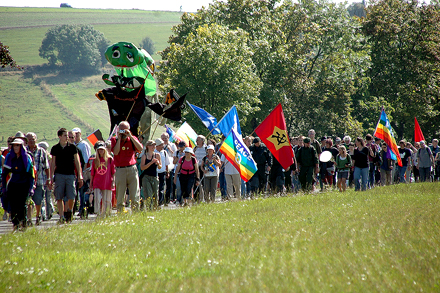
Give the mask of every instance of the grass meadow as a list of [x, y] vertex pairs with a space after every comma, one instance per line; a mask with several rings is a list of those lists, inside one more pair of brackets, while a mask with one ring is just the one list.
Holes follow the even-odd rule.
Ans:
[[268, 292], [440, 292], [440, 236], [440, 217], [439, 182], [382, 187], [360, 193], [351, 190], [345, 193], [332, 192], [293, 196], [262, 198], [250, 201], [231, 202], [152, 212], [141, 212], [130, 215], [126, 214], [95, 221], [41, 230], [30, 228], [25, 232], [0, 236], [0, 292], [35, 292], [39, 291], [74, 292]]
[[[143, 38], [150, 37], [155, 44], [156, 51], [160, 51], [166, 48], [168, 39], [172, 32], [170, 28], [180, 22], [180, 17], [183, 13], [164, 11], [94, 9], [44, 8], [24, 8], [0, 7], [0, 40], [9, 47], [13, 57], [19, 65], [23, 66], [44, 64], [46, 60], [39, 57], [38, 50], [48, 29], [57, 25], [68, 24], [89, 24], [102, 33], [113, 43], [123, 41], [127, 41], [139, 45]], [[153, 59], [160, 60], [160, 55], [154, 54]]]

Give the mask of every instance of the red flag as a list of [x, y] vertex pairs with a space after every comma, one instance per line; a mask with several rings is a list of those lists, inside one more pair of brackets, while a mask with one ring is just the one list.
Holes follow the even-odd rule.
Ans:
[[273, 155], [280, 163], [283, 168], [286, 169], [292, 165], [294, 156], [290, 141], [288, 134], [286, 130], [286, 125], [284, 116], [281, 104], [278, 104], [275, 108], [266, 118], [255, 130], [255, 132], [260, 138], [264, 143]]
[[414, 118], [415, 124], [414, 136], [415, 142], [419, 142], [423, 140], [423, 141], [425, 140], [422, 132], [418, 122], [416, 118], [416, 117]]

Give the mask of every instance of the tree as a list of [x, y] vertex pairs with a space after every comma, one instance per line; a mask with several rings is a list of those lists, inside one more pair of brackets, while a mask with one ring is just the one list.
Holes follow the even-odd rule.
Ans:
[[153, 55], [155, 52], [155, 47], [154, 43], [150, 37], [145, 37], [142, 41], [140, 45], [140, 48], [142, 48], [146, 50], [150, 55]]
[[349, 5], [347, 9], [349, 13], [350, 16], [356, 16], [360, 18], [365, 17], [366, 17], [365, 7], [363, 2], [353, 2], [353, 3]]
[[109, 44], [102, 33], [94, 29], [89, 25], [62, 25], [48, 30], [39, 49], [39, 56], [49, 61], [49, 65], [53, 66], [59, 63], [68, 71], [95, 72], [99, 70], [105, 60], [104, 53]]
[[[255, 72], [263, 84], [257, 96], [261, 105], [256, 102], [254, 106], [258, 106], [260, 110], [254, 113], [242, 126], [246, 133], [251, 133], [278, 103], [282, 103], [290, 132], [295, 134], [304, 133], [311, 127], [331, 134], [360, 132], [360, 125], [351, 115], [352, 110], [351, 95], [365, 83], [365, 72], [368, 67], [368, 51], [359, 29], [360, 21], [350, 18], [344, 6], [322, 1], [303, 0], [295, 4], [288, 2], [278, 5], [279, 1], [231, 0], [226, 2], [217, 2], [193, 14], [184, 14], [181, 19], [182, 23], [173, 28], [174, 35], [169, 38], [169, 44], [183, 44], [188, 36], [200, 26], [217, 24], [232, 30], [239, 28], [248, 34], [246, 41], [256, 68]], [[165, 61], [170, 47], [161, 52]], [[214, 68], [205, 68], [206, 71]]]
[[0, 64], [2, 68], [6, 68], [4, 67], [9, 66], [12, 68], [15, 68], [22, 69], [19, 65], [18, 67], [15, 61], [10, 54], [9, 49], [9, 47], [0, 42]]
[[417, 1], [383, 0], [385, 1], [376, 1], [367, 7], [367, 16], [363, 24], [363, 32], [371, 45], [371, 60], [372, 64], [369, 74], [371, 81], [367, 94], [377, 100], [382, 100], [388, 105], [386, 109], [388, 114], [392, 116], [391, 124], [400, 138], [412, 138], [414, 129], [413, 121], [416, 115], [426, 137], [431, 137], [438, 134], [439, 128], [440, 102], [440, 10], [438, 6], [421, 4]]
[[[259, 101], [257, 97], [262, 84], [256, 73], [256, 67], [252, 60], [252, 52], [247, 45], [247, 33], [239, 29], [235, 30], [229, 30], [225, 27], [213, 24], [201, 26], [187, 36], [182, 44], [172, 44], [167, 49], [167, 53], [162, 55], [163, 60], [157, 73], [158, 79], [163, 92], [167, 92], [171, 87], [181, 94], [188, 92], [187, 98], [189, 102], [203, 108], [219, 120], [231, 106], [235, 104], [241, 116], [242, 123], [246, 123], [246, 118], [260, 109], [256, 105]], [[199, 133], [206, 133], [207, 131], [194, 113], [185, 116], [192, 127]]]

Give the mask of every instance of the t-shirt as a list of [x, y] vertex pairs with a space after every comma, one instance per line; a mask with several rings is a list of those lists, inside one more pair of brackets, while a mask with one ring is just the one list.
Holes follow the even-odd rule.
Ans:
[[402, 162], [402, 166], [408, 166], [408, 158], [412, 157], [411, 156], [411, 153], [409, 149], [405, 148], [404, 149], [400, 148], [399, 147], [399, 152]]
[[369, 155], [369, 151], [367, 147], [363, 147], [361, 150], [357, 149], [354, 150], [354, 154], [353, 158], [355, 161], [354, 166], [360, 168], [365, 168], [369, 167], [369, 161], [368, 159]]
[[203, 160], [204, 164], [204, 169], [208, 171], [208, 172], [203, 175], [206, 177], [214, 177], [218, 176], [218, 166], [215, 165], [214, 159], [219, 159], [217, 155], [215, 154], [214, 153], [211, 159], [208, 159], [207, 155]]
[[[115, 160], [115, 166], [118, 167], [125, 167], [133, 165], [137, 164], [136, 163], [136, 156], [135, 158], [136, 150], [134, 144], [131, 140], [129, 136], [127, 138], [120, 142], [120, 150], [118, 154], [114, 156]], [[114, 136], [111, 140], [112, 151], [113, 151], [117, 141], [115, 137]], [[132, 138], [138, 142], [139, 142], [136, 137]]]
[[194, 149], [194, 154], [196, 158], [199, 162], [205, 157], [207, 153], [206, 152], [206, 146], [200, 147], [196, 146]]
[[[183, 151], [177, 150], [174, 154], [173, 158], [177, 158], [178, 159], [177, 162], [179, 162], [180, 158], [182, 158], [184, 156], [185, 152]], [[176, 163], [174, 166], [174, 172], [176, 169], [178, 164]]]
[[115, 173], [115, 167], [114, 160], [111, 156], [108, 160], [107, 166], [106, 168], [104, 158], [100, 158], [100, 165], [96, 170], [95, 165], [95, 160], [92, 161], [91, 175], [94, 176], [92, 185], [94, 189], [95, 188], [102, 190], [111, 190], [112, 188], [112, 180], [113, 176]]
[[223, 154], [222, 154], [221, 158], [221, 162], [224, 162], [224, 171], [225, 175], [229, 175], [240, 174], [238, 170], [236, 169], [234, 165], [229, 162]]
[[76, 146], [68, 142], [66, 146], [62, 147], [59, 143], [53, 146], [50, 153], [54, 157], [55, 155], [55, 162], [56, 168], [54, 174], [73, 175], [75, 174], [75, 162], [74, 158], [78, 151]]
[[176, 153], [177, 149], [176, 145], [173, 143], [167, 143], [169, 144], [164, 144], [164, 149], [167, 153], [170, 159], [170, 163], [168, 166], [168, 170], [171, 171], [175, 169], [175, 167], [173, 161], [174, 154]]
[[166, 151], [164, 150], [160, 151], [155, 150], [154, 152], [159, 154], [161, 159], [161, 168], [156, 170], [158, 173], [162, 173], [166, 172], [166, 166], [170, 164], [170, 159]]

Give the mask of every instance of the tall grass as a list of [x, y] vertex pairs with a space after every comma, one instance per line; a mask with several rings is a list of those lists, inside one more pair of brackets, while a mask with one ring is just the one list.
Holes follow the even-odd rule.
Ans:
[[26, 291], [84, 291], [105, 292], [174, 291], [217, 292], [241, 291], [248, 292], [294, 292], [298, 291], [325, 292], [410, 292], [423, 291], [433, 292], [439, 290], [439, 210], [438, 183], [402, 185], [378, 188], [365, 192], [325, 193], [196, 206], [189, 208], [156, 212], [143, 212], [109, 218], [91, 223], [67, 226], [41, 231], [30, 228], [27, 232], [1, 236], [0, 265], [0, 290], [13, 292]]

